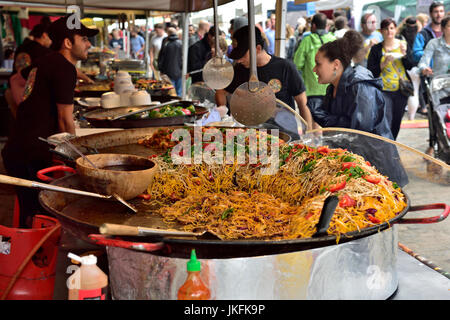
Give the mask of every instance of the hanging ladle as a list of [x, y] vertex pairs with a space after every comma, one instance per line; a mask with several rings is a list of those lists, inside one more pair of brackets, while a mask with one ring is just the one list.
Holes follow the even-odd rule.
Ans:
[[247, 126], [254, 126], [259, 125], [274, 117], [278, 110], [277, 103], [289, 111], [307, 127], [307, 122], [294, 110], [282, 101], [276, 98], [272, 88], [263, 82], [259, 82], [257, 76], [256, 55], [254, 9], [253, 0], [248, 0], [249, 40], [250, 38], [250, 78], [249, 82], [243, 84], [235, 90], [230, 101], [230, 110], [233, 117], [237, 122]]
[[203, 79], [207, 85], [211, 88], [216, 90], [225, 88], [232, 82], [234, 75], [234, 70], [232, 64], [225, 59], [221, 50], [219, 46], [219, 30], [218, 23], [217, 10], [218, 0], [213, 0], [214, 10], [214, 17], [215, 39], [215, 57], [214, 57], [208, 61], [203, 69]]
[[276, 111], [276, 98], [274, 92], [271, 87], [264, 83], [259, 81], [257, 75], [256, 52], [255, 27], [254, 8], [253, 0], [248, 0], [249, 39], [250, 39], [249, 47], [250, 57], [250, 75], [249, 82], [244, 83], [235, 90], [230, 101], [230, 110], [233, 117], [239, 123], [249, 126], [258, 125], [267, 121]]

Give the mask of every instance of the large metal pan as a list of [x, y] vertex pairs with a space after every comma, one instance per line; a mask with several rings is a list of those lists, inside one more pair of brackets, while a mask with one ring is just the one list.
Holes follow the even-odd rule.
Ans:
[[[99, 128], [126, 128], [124, 129], [132, 128], [155, 127], [165, 126], [182, 125], [194, 121], [209, 111], [205, 108], [200, 106], [194, 105], [196, 110], [195, 114], [191, 115], [157, 118], [131, 119], [126, 118], [115, 120], [110, 120], [109, 118], [131, 112], [137, 111], [144, 108], [139, 106], [129, 107], [122, 107], [111, 109], [100, 109], [88, 112], [83, 115], [86, 120], [93, 126]], [[173, 104], [187, 107], [193, 103], [189, 101], [179, 101]]]
[[[147, 203], [139, 198], [128, 201], [138, 210], [138, 214], [131, 214], [123, 207], [116, 203], [104, 201], [67, 194], [57, 193], [43, 190], [40, 194], [40, 202], [47, 211], [55, 215], [60, 221], [62, 226], [81, 239], [99, 244], [108, 238], [91, 239], [89, 234], [99, 234], [99, 227], [104, 223], [110, 223], [161, 229], [170, 229], [181, 230], [181, 225], [172, 224], [168, 226], [157, 213], [153, 212], [156, 208], [149, 207]], [[290, 240], [220, 240], [207, 234], [199, 237], [151, 237], [147, 238], [121, 237], [121, 239], [137, 242], [158, 243], [151, 246], [157, 250], [153, 254], [171, 257], [178, 257], [182, 258], [188, 256], [191, 249], [195, 248], [201, 258], [213, 259], [217, 258], [248, 257], [263, 255], [285, 253], [329, 246], [337, 243], [336, 236], [330, 235], [313, 238], [309, 238]], [[338, 243], [343, 243], [372, 235], [388, 228], [396, 223], [424, 223], [435, 222], [445, 219], [450, 211], [450, 207], [444, 204], [415, 207], [411, 207], [407, 196], [407, 207], [388, 223], [384, 223], [374, 227], [367, 228], [359, 232], [352, 232], [342, 236]], [[415, 211], [433, 209], [444, 209], [444, 213], [439, 216], [426, 219], [413, 220], [403, 218], [408, 211]], [[82, 188], [80, 176], [72, 175], [53, 181], [55, 185], [73, 188]]]

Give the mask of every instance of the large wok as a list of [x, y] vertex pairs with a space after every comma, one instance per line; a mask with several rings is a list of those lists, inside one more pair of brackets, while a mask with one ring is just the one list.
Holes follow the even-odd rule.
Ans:
[[[140, 199], [135, 199], [128, 201], [138, 210], [138, 214], [132, 214], [120, 204], [86, 197], [43, 190], [40, 194], [40, 201], [44, 208], [58, 218], [62, 226], [81, 239], [93, 243], [114, 245], [114, 241], [108, 242], [107, 237], [89, 237], [90, 234], [99, 234], [99, 227], [104, 223], [109, 223], [161, 229], [170, 229], [181, 230], [181, 225], [173, 224], [167, 225], [159, 215], [144, 201]], [[246, 257], [293, 252], [333, 245], [337, 243], [336, 236], [330, 235], [319, 237], [290, 240], [221, 240], [208, 233], [202, 236], [188, 237], [158, 236], [150, 237], [123, 237], [119, 239], [129, 241], [131, 249], [140, 249], [146, 251], [153, 251], [157, 255], [183, 258], [187, 256], [192, 248], [196, 248], [199, 257], [211, 259], [237, 257]], [[445, 219], [450, 211], [450, 207], [443, 204], [411, 207], [409, 199], [405, 194], [407, 201], [407, 207], [387, 223], [343, 235], [338, 243], [343, 243], [372, 235], [388, 228], [396, 223], [424, 223], [435, 222]], [[443, 213], [439, 216], [424, 219], [407, 219], [403, 217], [410, 211], [430, 210], [433, 209], [444, 209]], [[53, 184], [77, 189], [82, 188], [82, 182], [79, 176], [75, 174], [54, 181]], [[141, 248], [135, 242], [142, 243]]]
[[[181, 226], [166, 225], [158, 215], [150, 213], [157, 208], [150, 208], [140, 198], [129, 201], [140, 211], [136, 215], [130, 214], [126, 209], [115, 203], [65, 194], [59, 194], [48, 190], [40, 193], [40, 201], [45, 208], [59, 218], [63, 226], [82, 239], [92, 242], [89, 234], [99, 234], [99, 227], [104, 223], [108, 223], [165, 229], [169, 227], [173, 229]], [[332, 245], [337, 243], [335, 236], [280, 241], [254, 240], [222, 241], [207, 234], [201, 237], [189, 238], [160, 237], [152, 238], [124, 238], [130, 240], [148, 244], [144, 250], [156, 250], [156, 254], [174, 257], [187, 257], [192, 247], [197, 248], [200, 258], [248, 257], [267, 254], [276, 254], [304, 250]], [[125, 150], [138, 155], [151, 155], [155, 151], [136, 144], [137, 139], [147, 136], [159, 128], [142, 128], [97, 134], [90, 136], [76, 138], [73, 142], [79, 145], [85, 145], [110, 152], [126, 153]], [[450, 209], [446, 204], [441, 204], [411, 207], [409, 198], [405, 195], [407, 202], [407, 207], [388, 223], [383, 223], [378, 226], [347, 234], [342, 236], [338, 243], [349, 242], [356, 239], [367, 237], [386, 229], [397, 223], [425, 223], [436, 222], [444, 219], [448, 216]], [[427, 173], [428, 167], [423, 160], [419, 161], [415, 158], [416, 152], [405, 154], [399, 149], [402, 162], [411, 180], [417, 180], [416, 176]], [[445, 211], [439, 216], [425, 219], [404, 219], [407, 212], [440, 208]], [[81, 188], [80, 178], [76, 175], [71, 175], [53, 182], [58, 185], [74, 188]], [[443, 170], [443, 174], [434, 177], [433, 181], [439, 184], [443, 183], [441, 176], [445, 176], [448, 172]], [[344, 141], [344, 134], [353, 134], [338, 131], [337, 136], [338, 141]], [[354, 144], [356, 140], [349, 136], [347, 140]], [[429, 172], [425, 178], [431, 179]], [[330, 135], [325, 138], [330, 139]], [[103, 241], [108, 239], [99, 239]]]

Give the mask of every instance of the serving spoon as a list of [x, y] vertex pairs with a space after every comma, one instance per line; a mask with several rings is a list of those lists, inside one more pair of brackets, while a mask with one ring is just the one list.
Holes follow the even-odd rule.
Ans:
[[242, 84], [234, 91], [230, 101], [230, 110], [233, 117], [239, 123], [249, 126], [258, 125], [267, 121], [276, 111], [276, 98], [274, 92], [271, 87], [264, 83], [259, 81], [257, 76], [256, 53], [255, 27], [254, 8], [253, 0], [248, 0], [249, 39], [250, 39], [249, 47], [250, 57], [250, 76], [249, 81]]
[[219, 33], [217, 13], [218, 0], [213, 0], [214, 10], [214, 17], [215, 39], [215, 57], [214, 57], [208, 61], [203, 69], [203, 78], [205, 82], [210, 88], [215, 89], [223, 89], [227, 87], [232, 81], [234, 76], [234, 70], [232, 65], [224, 58], [219, 46]]

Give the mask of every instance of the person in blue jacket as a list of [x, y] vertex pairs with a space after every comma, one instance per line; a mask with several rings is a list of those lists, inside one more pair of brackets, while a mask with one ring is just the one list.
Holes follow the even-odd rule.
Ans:
[[355, 129], [380, 135], [390, 139], [394, 139], [386, 118], [386, 104], [390, 102], [385, 98], [382, 89], [382, 79], [374, 78], [369, 70], [361, 66], [351, 67], [351, 59], [363, 46], [363, 39], [359, 33], [350, 29], [342, 38], [325, 44], [321, 47], [316, 55], [316, 65], [313, 70], [317, 74], [319, 83], [324, 84], [329, 84], [323, 103], [311, 112], [315, 121], [323, 127], [341, 127]]
[[426, 46], [429, 41], [434, 38], [439, 38], [442, 34], [441, 22], [445, 15], [445, 8], [443, 3], [438, 2], [434, 2], [429, 6], [429, 11], [431, 19], [431, 23], [424, 27], [416, 36], [413, 46], [413, 58], [417, 64], [420, 60]]
[[[429, 11], [431, 19], [431, 23], [424, 27], [416, 36], [413, 46], [412, 50], [412, 54], [415, 64], [417, 65], [423, 55], [425, 47], [431, 39], [438, 38], [442, 36], [441, 22], [445, 15], [445, 8], [443, 3], [439, 2], [434, 2], [429, 6]], [[424, 90], [425, 86], [424, 78], [421, 76], [421, 82], [419, 94], [420, 109], [417, 112], [425, 115], [427, 111], [426, 106], [426, 99]], [[431, 66], [432, 68], [432, 61]]]
[[[390, 103], [390, 99], [385, 99], [382, 90], [383, 86], [381, 78], [374, 78], [369, 70], [361, 66], [351, 67], [352, 58], [363, 48], [363, 38], [359, 33], [353, 30], [348, 30], [342, 38], [322, 45], [316, 55], [316, 65], [313, 70], [317, 74], [319, 83], [329, 84], [323, 103], [310, 110], [314, 119], [321, 127], [337, 127], [354, 129], [367, 132], [393, 140], [393, 136], [386, 117], [386, 105]], [[332, 147], [347, 148], [351, 151], [362, 156], [371, 163], [382, 173], [401, 186], [407, 185], [408, 181], [407, 175], [401, 164], [399, 155], [395, 145], [363, 135], [350, 135], [347, 139], [345, 135], [338, 140], [328, 144]]]

